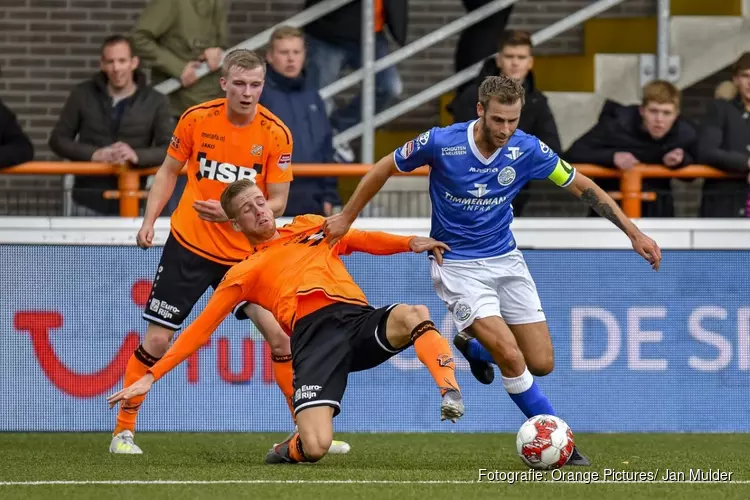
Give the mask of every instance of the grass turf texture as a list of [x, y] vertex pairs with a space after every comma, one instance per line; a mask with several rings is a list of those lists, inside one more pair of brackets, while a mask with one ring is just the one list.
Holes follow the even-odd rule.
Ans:
[[[0, 498], [151, 498], [296, 498], [352, 498], [445, 499], [488, 497], [529, 500], [580, 498], [630, 499], [636, 498], [683, 499], [687, 498], [750, 499], [750, 476], [742, 450], [750, 446], [750, 435], [640, 434], [605, 434], [576, 436], [583, 452], [595, 462], [594, 468], [565, 467], [565, 473], [602, 471], [607, 468], [623, 471], [645, 471], [655, 473], [661, 479], [666, 469], [688, 473], [690, 469], [711, 469], [732, 472], [732, 484], [651, 483], [577, 484], [570, 482], [477, 482], [479, 470], [527, 471], [516, 456], [514, 435], [501, 434], [339, 434], [336, 438], [348, 440], [354, 449], [346, 456], [330, 456], [314, 465], [265, 465], [262, 461], [270, 445], [284, 437], [279, 434], [137, 434], [137, 442], [146, 451], [141, 457], [108, 454], [109, 435], [98, 433], [62, 433], [28, 434], [0, 433]], [[232, 484], [77, 484], [10, 485], [6, 482], [51, 481], [244, 481]], [[356, 481], [349, 483], [324, 483], [320, 481]], [[362, 481], [389, 481], [380, 484]], [[431, 485], [419, 481], [436, 481]]]

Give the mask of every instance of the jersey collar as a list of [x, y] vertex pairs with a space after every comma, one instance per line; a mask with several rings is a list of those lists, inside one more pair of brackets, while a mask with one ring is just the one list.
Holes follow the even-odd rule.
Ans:
[[500, 153], [503, 148], [498, 148], [489, 158], [485, 158], [480, 152], [475, 143], [474, 138], [474, 128], [478, 120], [472, 121], [467, 128], [467, 140], [471, 151], [477, 160], [478, 160], [485, 165], [489, 165], [495, 161], [497, 157]]

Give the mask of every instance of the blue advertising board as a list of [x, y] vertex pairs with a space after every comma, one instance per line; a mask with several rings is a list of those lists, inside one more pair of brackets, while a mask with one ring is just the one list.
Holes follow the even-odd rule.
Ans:
[[[750, 369], [750, 251], [665, 251], [662, 269], [656, 273], [631, 250], [530, 250], [523, 252], [539, 290], [555, 348], [555, 371], [538, 381], [558, 412], [577, 432], [750, 432], [750, 420], [744, 417], [749, 404], [748, 373]], [[106, 406], [106, 397], [121, 387], [124, 368], [147, 325], [141, 318], [161, 249], [145, 251], [133, 247], [0, 245], [0, 279], [0, 431], [104, 431], [113, 428], [115, 413]], [[293, 423], [273, 378], [267, 347], [251, 323], [228, 318], [216, 332], [209, 344], [155, 385], [139, 415], [139, 431], [288, 431]], [[466, 416], [455, 425], [439, 420], [440, 397], [428, 372], [411, 349], [375, 369], [351, 375], [341, 414], [334, 424], [338, 432], [515, 432], [524, 419], [505, 392], [498, 374], [494, 384], [485, 387], [474, 380], [460, 354], [456, 353], [458, 376], [466, 402]], [[456, 334], [451, 317], [432, 289], [427, 258], [409, 254], [382, 257], [357, 254], [344, 258], [348, 268], [375, 307], [397, 302], [427, 305], [443, 334], [450, 339]], [[190, 320], [205, 306], [205, 296], [193, 311]]]

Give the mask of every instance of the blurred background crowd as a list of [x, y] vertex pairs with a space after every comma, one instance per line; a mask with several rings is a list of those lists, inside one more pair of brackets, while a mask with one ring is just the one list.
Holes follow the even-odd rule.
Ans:
[[[103, 162], [145, 168], [161, 165], [177, 118], [190, 106], [221, 96], [218, 68], [227, 49], [270, 27], [277, 27], [260, 51], [267, 61], [266, 81], [260, 102], [284, 121], [294, 136], [294, 164], [360, 164], [360, 141], [334, 141], [336, 135], [360, 123], [362, 105], [359, 84], [334, 98], [322, 99], [319, 91], [362, 65], [361, 0], [356, 0], [298, 29], [283, 21], [321, 1], [229, 0], [153, 0], [145, 1], [27, 0], [3, 3], [0, 20], [0, 166], [4, 169], [35, 161]], [[593, 2], [520, 0], [407, 60], [378, 72], [375, 78], [376, 113], [410, 97], [439, 80], [481, 62], [481, 68], [473, 79], [377, 129], [374, 157], [386, 154], [427, 128], [476, 119], [477, 86], [485, 76], [503, 74], [522, 81], [528, 93], [519, 128], [540, 138], [569, 162], [626, 171], [638, 165], [658, 165], [673, 169], [702, 164], [728, 173], [727, 177], [683, 180], [664, 178], [643, 179], [643, 217], [747, 217], [750, 163], [750, 54], [735, 42], [722, 53], [727, 65], [706, 68], [690, 82], [679, 77], [639, 79], [636, 98], [622, 99], [598, 88], [598, 55], [642, 53], [654, 45], [657, 0], [629, 0], [537, 47], [531, 34]], [[0, 169], [0, 215], [36, 215], [119, 216], [118, 200], [102, 195], [118, 188], [116, 176], [77, 176], [3, 175]], [[375, 54], [376, 60], [487, 4], [490, 0], [375, 0]], [[297, 176], [292, 184], [286, 215], [306, 213], [332, 214], [346, 200], [357, 178]], [[516, 216], [586, 215], [577, 204], [543, 183], [531, 183], [513, 204]], [[413, 183], [393, 190], [394, 198], [384, 201], [370, 215], [405, 216], [406, 199], [426, 198], [426, 184]], [[725, 22], [742, 2], [717, 2], [716, 23]], [[153, 87], [174, 77], [181, 87], [167, 96]], [[617, 192], [619, 179], [597, 179], [603, 188]], [[587, 113], [575, 111], [575, 96], [587, 96]], [[673, 14], [693, 3], [672, 1]], [[204, 62], [213, 72], [201, 78], [197, 71]], [[689, 68], [689, 53], [681, 54], [683, 68]], [[182, 185], [166, 210], [174, 210]], [[148, 190], [149, 177], [143, 175], [141, 189]]]

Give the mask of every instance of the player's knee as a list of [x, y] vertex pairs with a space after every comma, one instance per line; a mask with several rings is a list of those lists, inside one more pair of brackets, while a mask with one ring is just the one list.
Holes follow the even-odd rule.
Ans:
[[143, 347], [147, 353], [155, 357], [160, 358], [166, 353], [169, 348], [170, 342], [174, 332], [154, 325], [149, 325], [143, 343]]
[[528, 369], [531, 374], [538, 377], [542, 377], [550, 374], [554, 369], [554, 355], [551, 353], [540, 356], [536, 356], [535, 359], [531, 359], [527, 360]]
[[266, 336], [265, 339], [269, 346], [270, 351], [273, 356], [288, 356], [291, 352], [290, 341], [288, 336], [279, 328], [278, 330]]
[[404, 325], [409, 332], [421, 323], [430, 319], [429, 311], [427, 307], [423, 305], [409, 305], [404, 307], [403, 316], [403, 321]]
[[303, 438], [302, 442], [304, 454], [306, 459], [311, 462], [316, 462], [323, 458], [327, 454], [332, 442], [332, 438], [328, 438], [318, 435], [314, 435], [312, 436], [308, 436], [306, 440]]
[[501, 367], [505, 367], [517, 371], [522, 370], [525, 363], [523, 355], [518, 346], [512, 343], [496, 340], [491, 346], [490, 350], [494, 358]]

